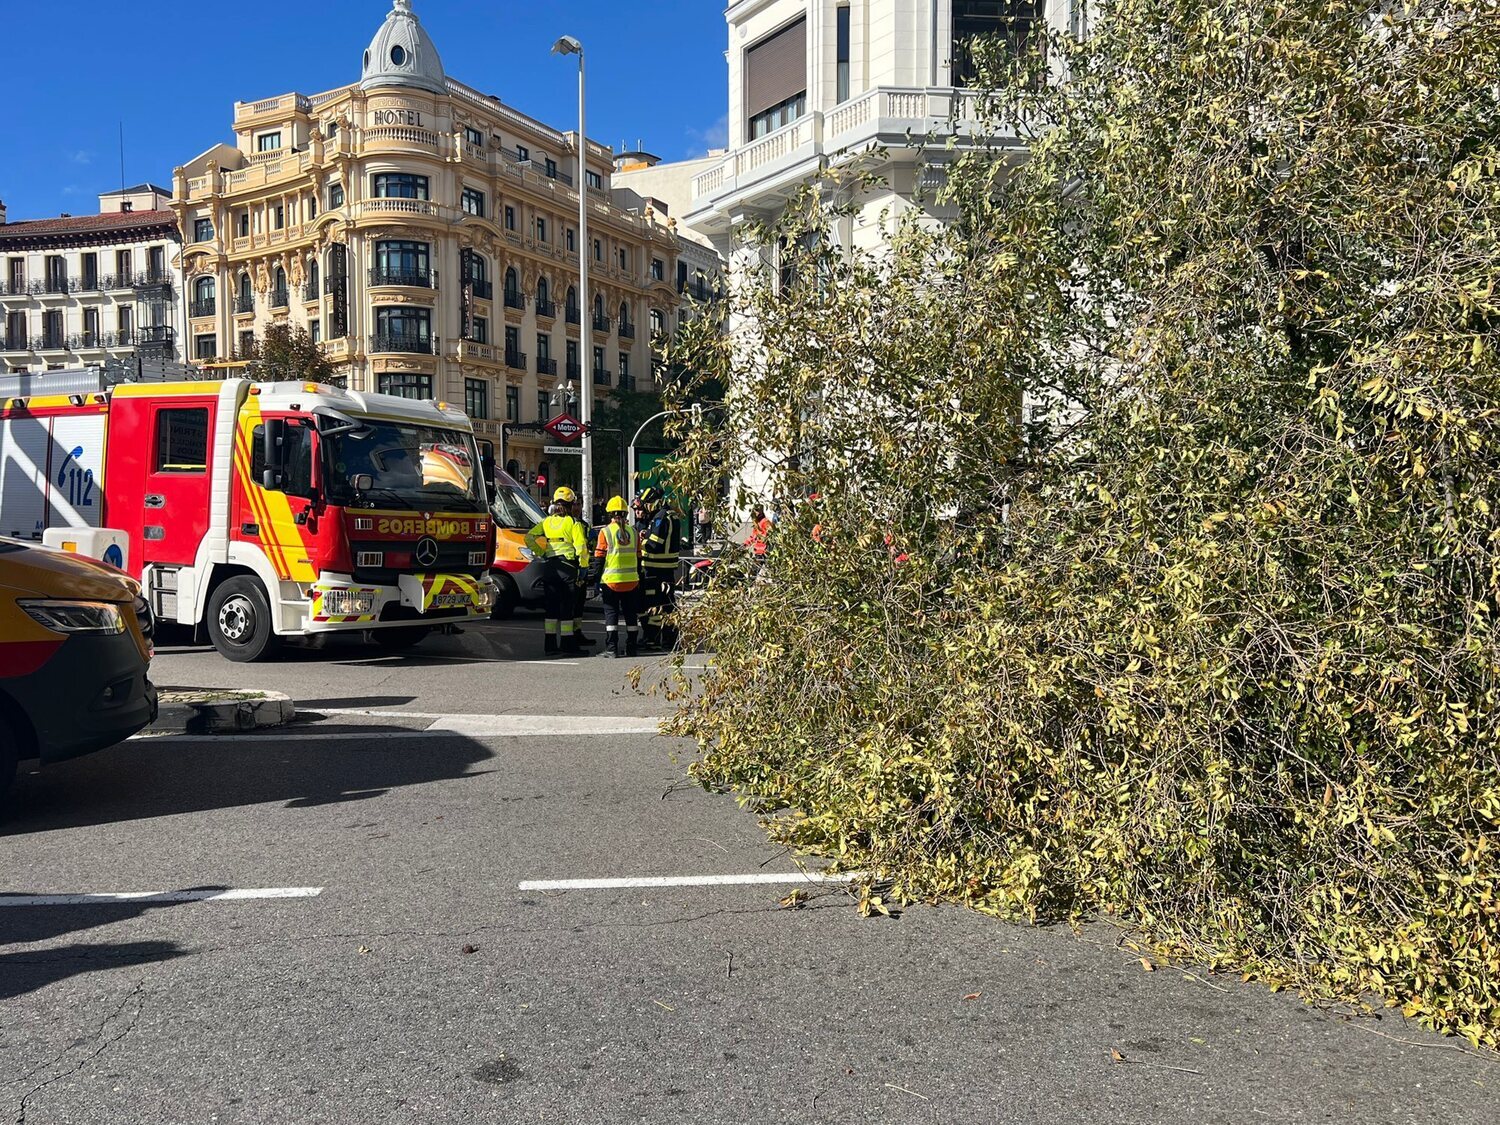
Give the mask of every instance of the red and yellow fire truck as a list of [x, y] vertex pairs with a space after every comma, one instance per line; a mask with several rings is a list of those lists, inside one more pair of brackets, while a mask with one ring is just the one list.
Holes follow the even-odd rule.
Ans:
[[33, 539], [102, 559], [139, 579], [158, 621], [200, 627], [220, 652], [236, 662], [268, 658], [283, 638], [365, 630], [386, 648], [407, 647], [444, 623], [490, 614], [494, 531], [472, 427], [465, 415], [441, 403], [350, 391], [314, 383], [205, 382], [85, 384], [72, 374], [67, 382], [33, 376], [24, 396], [0, 392], [0, 534]]

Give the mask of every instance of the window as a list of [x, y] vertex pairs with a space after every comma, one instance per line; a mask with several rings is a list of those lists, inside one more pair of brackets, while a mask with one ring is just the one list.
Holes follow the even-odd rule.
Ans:
[[[253, 292], [251, 279], [248, 273], [240, 275], [239, 288], [239, 297], [241, 302], [247, 304], [253, 301]], [[236, 311], [249, 311], [249, 308], [241, 308]]]
[[570, 338], [566, 343], [566, 361], [570, 378], [575, 375], [579, 367], [579, 342]]
[[504, 345], [509, 356], [519, 352], [519, 329], [514, 326], [507, 326], [505, 330]]
[[194, 242], [201, 242], [211, 241], [214, 236], [213, 220], [206, 218], [199, 218], [194, 221]]
[[236, 233], [238, 237], [248, 237], [250, 233], [250, 219], [249, 210], [241, 212], [238, 217]]
[[552, 416], [552, 407], [550, 399], [550, 393], [546, 391], [539, 391], [537, 394], [537, 412], [536, 421], [543, 421], [549, 420]]
[[411, 399], [426, 400], [432, 398], [432, 377], [428, 375], [381, 373], [378, 378], [378, 389], [380, 393]]
[[851, 14], [849, 4], [844, 4], [837, 9], [836, 18], [836, 104], [848, 100], [850, 93], [850, 66]]
[[585, 177], [587, 188], [594, 190], [602, 190], [602, 178], [599, 173], [592, 171], [586, 171]]
[[117, 316], [117, 329], [122, 339], [122, 343], [128, 342], [128, 338], [131, 334], [133, 329], [133, 309], [127, 306], [123, 306], [118, 309]]
[[650, 276], [653, 281], [664, 281], [664, 263], [662, 259], [652, 257], [650, 271]]
[[430, 340], [431, 309], [404, 306], [376, 308], [377, 336], [386, 343], [424, 344]]
[[518, 162], [526, 162], [530, 160], [530, 153], [527, 147], [517, 144], [516, 147], [516, 154]]
[[577, 248], [577, 231], [573, 228], [568, 228], [566, 235], [566, 249], [570, 252], [576, 252]]
[[310, 220], [316, 218], [318, 211], [318, 203], [316, 195], [312, 195], [307, 198], [306, 203], [307, 218]]
[[254, 330], [245, 330], [240, 332], [239, 337], [239, 347], [238, 354], [239, 358], [248, 358], [253, 354], [255, 346]]
[[600, 346], [593, 347], [593, 371], [599, 372], [604, 370], [604, 348]]
[[663, 333], [665, 329], [665, 323], [663, 314], [661, 310], [652, 308], [649, 313], [651, 330], [653, 335], [659, 335]]
[[321, 326], [321, 321], [318, 319], [313, 319], [309, 321], [308, 328], [310, 338], [313, 343], [321, 343], [322, 339]]
[[748, 132], [751, 139], [762, 136], [802, 116], [806, 108], [807, 74], [807, 33], [805, 16], [800, 18], [747, 49], [744, 54], [745, 102], [748, 118]]
[[593, 242], [593, 256], [594, 260], [602, 262], [602, 244], [600, 239], [596, 238], [592, 240]]
[[539, 241], [544, 243], [548, 241], [547, 220], [540, 217], [536, 219], [536, 236]]
[[202, 360], [211, 360], [217, 355], [216, 336], [212, 334], [194, 336], [194, 353], [196, 358]]
[[481, 191], [467, 187], [462, 190], [461, 203], [463, 212], [482, 218], [485, 214], [485, 194]]
[[401, 45], [397, 44], [390, 49], [389, 56], [392, 64], [398, 67], [403, 66], [407, 57], [406, 51]]
[[429, 182], [426, 176], [403, 173], [380, 173], [372, 177], [373, 196], [377, 198], [429, 199]]
[[345, 201], [345, 193], [343, 185], [339, 183], [330, 184], [328, 191], [328, 204], [330, 209], [335, 209], [343, 206]]
[[544, 333], [537, 333], [537, 356], [539, 360], [545, 360], [550, 359], [550, 334]]
[[547, 277], [539, 277], [537, 284], [536, 297], [538, 308], [544, 308], [550, 304], [550, 289]]
[[504, 209], [504, 223], [505, 229], [514, 231], [516, 229], [515, 212], [512, 206], [507, 205]]
[[518, 277], [516, 270], [512, 267], [506, 269], [504, 280], [504, 289], [505, 303], [510, 307], [521, 307]]
[[154, 473], [203, 473], [207, 467], [208, 427], [209, 412], [207, 407], [162, 409], [157, 413]]
[[469, 338], [477, 343], [488, 343], [488, 320], [484, 317], [471, 317]]
[[677, 291], [680, 293], [686, 290], [688, 275], [688, 265], [684, 262], [679, 261], [677, 268]]
[[466, 378], [464, 382], [465, 396], [465, 412], [470, 418], [479, 419], [485, 419], [489, 417], [488, 402], [488, 384], [485, 380]]
[[216, 310], [216, 278], [205, 276], [197, 279], [193, 286], [193, 297], [191, 312], [192, 316], [204, 316], [213, 315]]
[[86, 290], [93, 290], [98, 288], [98, 260], [97, 253], [90, 252], [81, 255], [82, 288]]
[[6, 349], [11, 350], [24, 350], [28, 347], [27, 332], [27, 318], [25, 312], [8, 312], [6, 318]]
[[519, 401], [520, 387], [509, 385], [506, 388], [506, 420], [512, 422], [519, 422]]
[[99, 310], [95, 308], [85, 308], [83, 315], [83, 326], [86, 345], [96, 346], [100, 344], [99, 319]]
[[619, 323], [622, 328], [629, 327], [631, 323], [630, 316], [630, 311], [628, 303], [622, 302], [619, 308]]
[[335, 138], [338, 134], [338, 122], [335, 120], [330, 120], [325, 124], [324, 133], [325, 137], [329, 139]]
[[619, 352], [617, 357], [618, 361], [618, 373], [621, 386], [628, 386], [630, 363], [630, 357], [628, 353], [624, 352]]
[[378, 241], [375, 246], [375, 265], [372, 271], [371, 285], [391, 285], [428, 286], [430, 277], [429, 264], [429, 243], [405, 240]]
[[545, 159], [545, 173], [547, 177], [555, 179], [557, 177], [558, 169], [557, 162], [551, 157]]
[[273, 229], [279, 230], [284, 228], [285, 224], [285, 209], [283, 204], [275, 204], [272, 210], [273, 224]]
[[1003, 43], [1007, 54], [1018, 55], [1028, 48], [1033, 29], [1040, 22], [1042, 5], [1041, 0], [952, 0], [952, 83], [957, 86], [968, 86], [977, 78], [977, 68], [973, 57], [972, 42], [977, 36], [996, 37]]
[[269, 152], [279, 150], [282, 146], [281, 135], [280, 131], [259, 134], [256, 139], [257, 152]]
[[465, 126], [464, 131], [465, 141], [472, 146], [482, 148], [484, 144], [484, 138], [481, 131], [470, 126]]
[[116, 263], [117, 285], [126, 286], [130, 284], [133, 268], [133, 259], [132, 252], [128, 250], [121, 250], [116, 252]]

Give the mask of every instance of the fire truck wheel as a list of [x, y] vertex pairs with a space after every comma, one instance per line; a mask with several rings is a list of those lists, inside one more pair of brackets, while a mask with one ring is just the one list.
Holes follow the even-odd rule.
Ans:
[[372, 630], [371, 635], [377, 646], [387, 650], [397, 651], [411, 648], [417, 645], [430, 634], [431, 628], [427, 626], [407, 626], [386, 629]]
[[273, 632], [269, 603], [259, 582], [252, 577], [238, 576], [229, 579], [216, 588], [209, 602], [207, 624], [210, 640], [221, 655], [234, 662], [251, 662], [271, 658], [279, 647], [278, 639]]

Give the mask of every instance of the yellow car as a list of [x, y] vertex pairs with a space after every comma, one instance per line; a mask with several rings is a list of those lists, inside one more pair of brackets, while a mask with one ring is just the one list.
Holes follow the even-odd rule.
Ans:
[[0, 538], [0, 794], [11, 784], [19, 759], [39, 758], [44, 764], [77, 756], [120, 742], [155, 720], [158, 696], [147, 675], [152, 652], [153, 619], [137, 583], [116, 569], [85, 557], [7, 538]]
[[524, 488], [505, 472], [496, 472], [492, 488], [491, 505], [496, 534], [491, 574], [498, 588], [492, 618], [510, 617], [517, 607], [540, 608], [544, 600], [544, 568], [525, 544], [525, 534], [545, 517], [545, 513]]

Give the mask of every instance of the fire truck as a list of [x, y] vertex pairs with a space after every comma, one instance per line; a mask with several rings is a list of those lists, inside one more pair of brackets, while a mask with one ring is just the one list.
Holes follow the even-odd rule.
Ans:
[[496, 592], [489, 569], [495, 535], [472, 425], [464, 414], [442, 403], [351, 391], [320, 384], [246, 380], [120, 383], [97, 371], [0, 378], [0, 533], [98, 557], [139, 580], [158, 622], [192, 626], [231, 661], [270, 659], [286, 638], [366, 630], [376, 643], [395, 650], [411, 646], [444, 623], [489, 616]]

